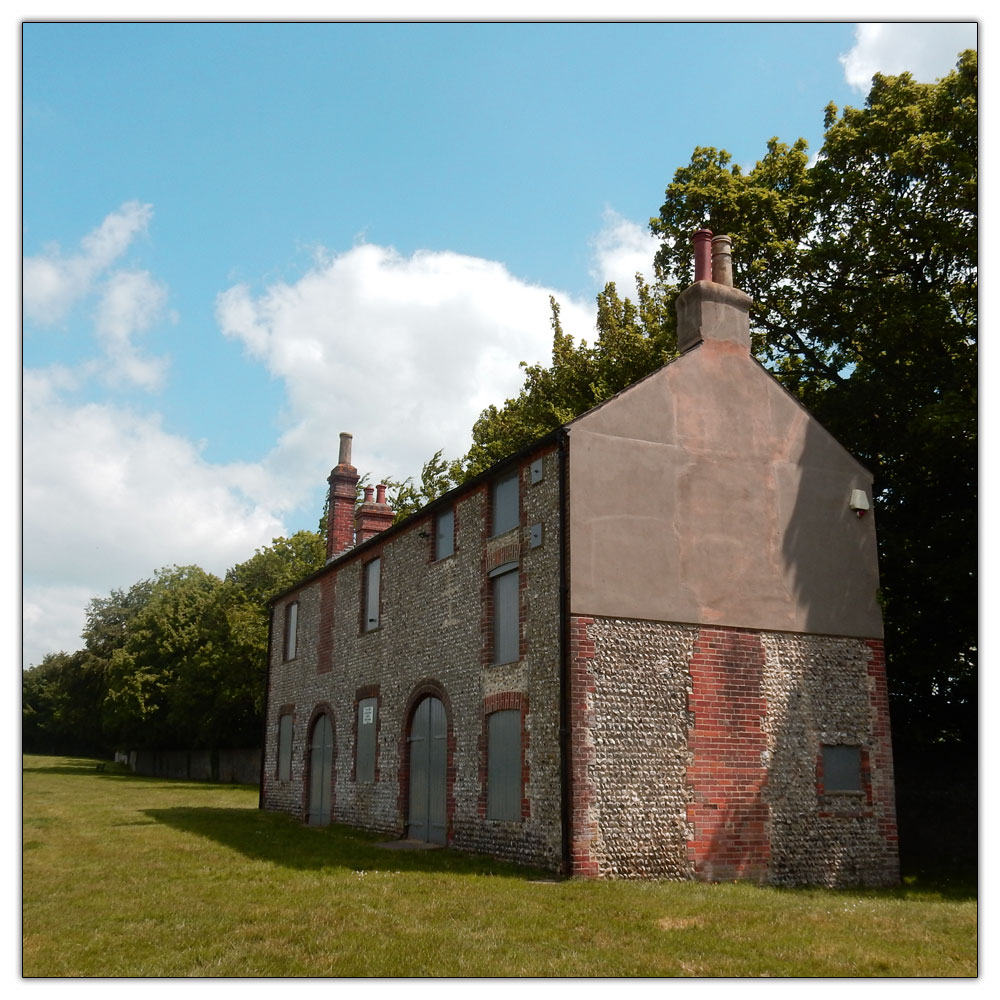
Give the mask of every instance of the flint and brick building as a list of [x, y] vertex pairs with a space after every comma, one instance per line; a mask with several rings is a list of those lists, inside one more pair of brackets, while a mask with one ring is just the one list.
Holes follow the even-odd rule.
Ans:
[[732, 287], [727, 239], [696, 236], [696, 281], [677, 300], [679, 358], [395, 526], [381, 486], [358, 507], [350, 435], [342, 435], [339, 462], [331, 473], [327, 566], [273, 600], [261, 804], [321, 825], [330, 821], [481, 852], [579, 876], [760, 881], [781, 884], [890, 884], [898, 879], [892, 764], [870, 475], [749, 354], [748, 296]]

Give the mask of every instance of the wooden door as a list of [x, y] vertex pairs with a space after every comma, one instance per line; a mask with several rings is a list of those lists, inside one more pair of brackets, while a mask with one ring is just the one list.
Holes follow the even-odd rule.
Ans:
[[309, 782], [309, 804], [307, 822], [311, 825], [329, 825], [331, 818], [331, 797], [333, 746], [333, 732], [329, 717], [324, 713], [317, 718], [312, 731], [309, 752], [310, 763]]
[[443, 703], [430, 695], [419, 703], [412, 718], [408, 740], [410, 752], [408, 838], [444, 844], [447, 840], [446, 780], [447, 766], [447, 721]]

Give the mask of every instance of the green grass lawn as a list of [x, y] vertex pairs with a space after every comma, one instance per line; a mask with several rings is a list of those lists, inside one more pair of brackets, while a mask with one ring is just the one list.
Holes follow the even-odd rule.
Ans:
[[977, 906], [974, 891], [910, 887], [873, 891], [785, 890], [738, 884], [553, 881], [543, 874], [450, 850], [401, 852], [375, 847], [379, 838], [343, 827], [307, 828], [286, 815], [257, 811], [257, 789], [137, 777], [114, 765], [99, 773], [93, 760], [26, 756], [23, 776], [23, 974], [39, 976], [975, 976], [977, 969], [976, 932]]

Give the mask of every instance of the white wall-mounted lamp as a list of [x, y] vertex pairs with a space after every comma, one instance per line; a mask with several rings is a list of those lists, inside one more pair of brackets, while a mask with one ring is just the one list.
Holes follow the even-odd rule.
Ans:
[[858, 489], [854, 489], [851, 493], [849, 504], [850, 509], [854, 511], [859, 518], [863, 517], [870, 508], [870, 503], [865, 491]]

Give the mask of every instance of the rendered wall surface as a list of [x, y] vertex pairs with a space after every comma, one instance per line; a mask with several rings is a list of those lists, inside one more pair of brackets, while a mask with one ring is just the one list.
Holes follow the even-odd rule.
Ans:
[[569, 424], [570, 464], [571, 611], [576, 614], [876, 638], [881, 637], [874, 516], [859, 519], [847, 506], [852, 489], [862, 489], [871, 497], [871, 476], [737, 344], [707, 341], [613, 399]]
[[[281, 602], [274, 611], [263, 806], [304, 816], [307, 730], [319, 706], [332, 715], [334, 728], [333, 820], [398, 836], [405, 832], [407, 805], [406, 739], [409, 716], [423, 692], [442, 698], [449, 718], [449, 842], [455, 846], [551, 867], [559, 865], [561, 847], [558, 724], [559, 660], [559, 570], [558, 451], [545, 452], [542, 481], [530, 482], [530, 457], [520, 465], [521, 525], [497, 538], [487, 538], [487, 488], [482, 486], [458, 500], [455, 511], [455, 554], [439, 561], [432, 561], [433, 522], [427, 517], [346, 559]], [[524, 793], [527, 814], [518, 821], [486, 820], [483, 814], [486, 712], [515, 706], [524, 705]], [[520, 658], [515, 662], [494, 666], [490, 661], [489, 570], [513, 558], [520, 564]], [[377, 698], [377, 782], [359, 783], [354, 772], [357, 700]], [[380, 628], [367, 634], [360, 629], [362, 565], [377, 554], [381, 560]], [[279, 714], [290, 707], [294, 713], [291, 781], [276, 778]], [[285, 603], [299, 600], [298, 654], [293, 661], [283, 662]], [[528, 535], [532, 525], [542, 524], [542, 545], [531, 548]]]

